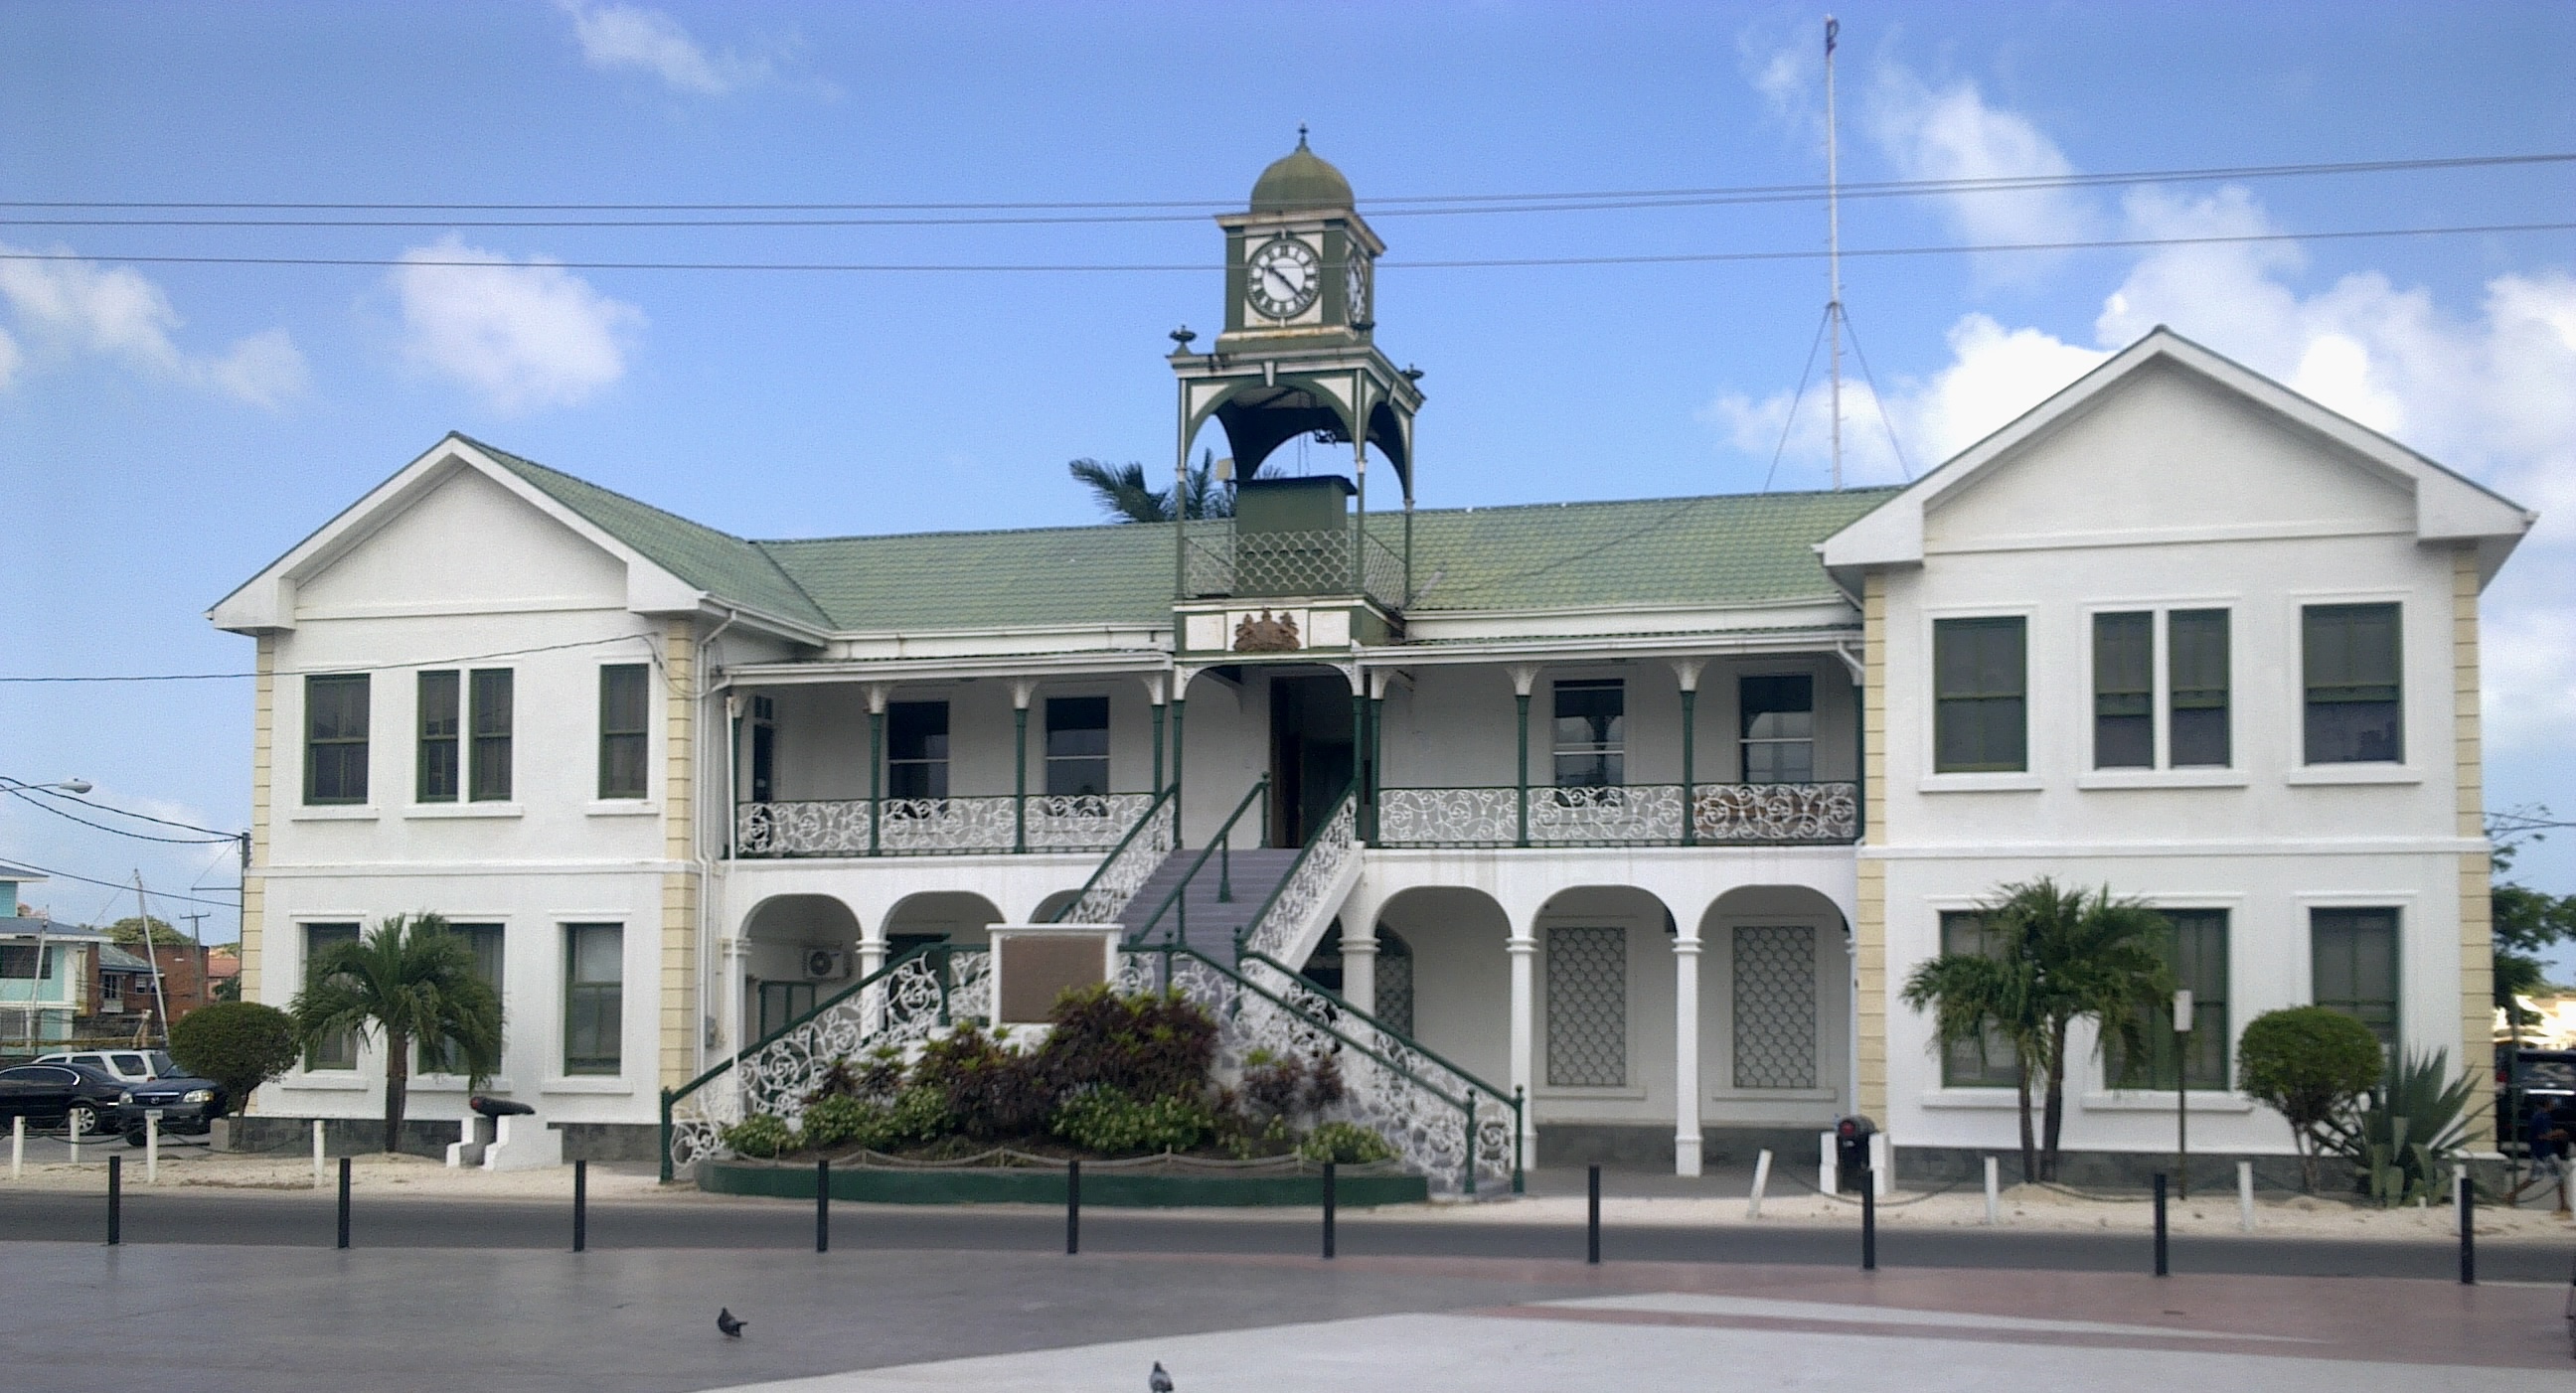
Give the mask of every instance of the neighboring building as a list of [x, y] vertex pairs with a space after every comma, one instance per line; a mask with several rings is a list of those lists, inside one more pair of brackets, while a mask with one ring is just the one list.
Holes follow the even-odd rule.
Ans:
[[141, 944], [131, 949], [111, 942], [100, 946], [94, 957], [88, 1016], [78, 1024], [82, 1034], [103, 1037], [133, 1036], [159, 1033], [160, 1006], [155, 983], [161, 975], [140, 951]]
[[108, 943], [106, 936], [76, 927], [58, 925], [19, 901], [19, 886], [47, 878], [40, 873], [0, 863], [0, 1059], [34, 1054], [46, 1046], [75, 1038], [75, 1024], [91, 1003], [93, 963]]
[[[1175, 802], [1180, 850], [1161, 869], [1125, 857], [1076, 909], [1139, 926], [1227, 826], [1232, 901], [1190, 899], [1189, 943], [1221, 955], [1235, 929], [1473, 1074], [1525, 1093], [1540, 1158], [1663, 1158], [1696, 1173], [1705, 1149], [1791, 1144], [1858, 1110], [1923, 1161], [2015, 1145], [2011, 1080], [1994, 1059], [1929, 1049], [1929, 1023], [1895, 999], [1913, 964], [1974, 939], [1973, 907], [2002, 884], [2043, 875], [2145, 897], [2173, 915], [2199, 1008], [2187, 1061], [2196, 1149], [2286, 1154], [2290, 1134], [2229, 1089], [2233, 1034], [2261, 1010], [2315, 1000], [2354, 1012], [2388, 1040], [2485, 1062], [2489, 1009], [2477, 703], [2477, 597], [2533, 520], [2522, 508], [2164, 329], [1907, 488], [1417, 511], [1413, 379], [1374, 347], [1370, 232], [1340, 175], [1300, 145], [1226, 218], [1228, 325], [1205, 354], [1176, 332], [1182, 455], [1214, 420], [1242, 478], [1233, 520], [763, 542], [741, 540], [456, 434], [441, 441], [215, 607], [214, 623], [257, 640], [253, 863], [245, 884], [244, 996], [282, 1005], [314, 950], [388, 914], [431, 908], [465, 929], [509, 1008], [499, 1091], [533, 1102], [594, 1154], [650, 1152], [660, 1090], [685, 1083], [905, 950], [1062, 910], [1132, 832], [1159, 854]], [[2082, 1038], [2065, 1139], [2073, 1152], [2152, 1153], [2171, 1144], [2174, 1060], [2101, 1063]], [[381, 1068], [339, 1048], [262, 1091], [267, 1113], [373, 1117]], [[1351, 478], [1278, 476], [1276, 447], [1319, 437], [1351, 448]], [[462, 1116], [465, 1081], [427, 1070], [412, 1082], [416, 1115]]]
[[156, 946], [154, 953], [160, 969], [170, 1019], [175, 1022], [193, 1010], [222, 998], [217, 994], [226, 980], [238, 976], [239, 960], [229, 945]]

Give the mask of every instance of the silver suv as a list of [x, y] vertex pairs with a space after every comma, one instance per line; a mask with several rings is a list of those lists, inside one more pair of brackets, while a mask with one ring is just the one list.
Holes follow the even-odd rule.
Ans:
[[183, 1073], [165, 1050], [116, 1050], [49, 1053], [38, 1057], [36, 1063], [86, 1065], [127, 1084], [140, 1083]]

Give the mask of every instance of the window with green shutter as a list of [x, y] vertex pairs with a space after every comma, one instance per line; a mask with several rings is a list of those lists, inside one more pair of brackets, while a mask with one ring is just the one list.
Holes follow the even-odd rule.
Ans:
[[370, 715], [370, 678], [362, 674], [308, 676], [305, 686], [306, 724], [306, 804], [365, 804], [368, 796], [368, 758]]
[[2169, 761], [2172, 767], [2227, 767], [2232, 761], [2230, 726], [2230, 615], [2226, 609], [2174, 611], [2168, 615]]
[[648, 668], [642, 664], [604, 665], [600, 670], [600, 743], [598, 761], [598, 798], [602, 800], [634, 800], [648, 796], [649, 712]]
[[2093, 619], [2094, 759], [2095, 768], [2152, 768], [2155, 764], [2153, 705], [2153, 616], [2151, 612], [2097, 613]]
[[2227, 910], [2161, 910], [2172, 930], [2165, 942], [2165, 959], [2179, 986], [2193, 992], [2192, 1029], [2178, 1037], [2170, 1000], [2144, 1011], [2142, 1024], [2148, 1048], [2143, 1055], [2112, 1058], [2108, 1072], [2120, 1088], [2174, 1090], [2177, 1086], [2176, 1074], [2178, 1058], [2191, 1090], [2224, 1091], [2230, 1087], [2229, 920]]
[[[357, 1069], [360, 1037], [356, 1030], [343, 1030], [307, 1043], [302, 1066], [309, 1071]], [[303, 926], [306, 983], [308, 987], [318, 981], [313, 968], [322, 955], [337, 945], [356, 942], [362, 932], [358, 923], [308, 923]]]
[[2310, 765], [2361, 762], [2402, 762], [2400, 606], [2392, 604], [2312, 605], [2303, 609], [2303, 655], [2305, 698], [2305, 761]]
[[[1972, 1088], [2017, 1088], [2020, 1077], [2019, 1057], [2008, 1037], [1990, 1025], [1981, 1038], [1955, 1042], [1944, 1048], [1942, 1066], [1944, 1087]], [[1942, 952], [1946, 955], [2000, 957], [2003, 952], [2003, 934], [1989, 926], [1985, 915], [1972, 911], [1943, 911], [1940, 916]]]
[[1937, 772], [2021, 771], [2027, 769], [2025, 623], [2019, 616], [1936, 620], [1934, 627], [1936, 701], [1935, 766]]
[[2320, 909], [2312, 910], [2312, 993], [2315, 1004], [2349, 1014], [2371, 1029], [2385, 1050], [2395, 1051], [2398, 1040], [2398, 911], [2392, 908]]
[[471, 671], [469, 685], [471, 731], [470, 798], [474, 801], [508, 801], [512, 795], [513, 671], [506, 669]]
[[453, 670], [419, 672], [417, 685], [418, 733], [415, 800], [422, 803], [455, 801], [459, 795], [461, 762], [459, 674]]
[[564, 1040], [564, 1068], [566, 1075], [616, 1075], [622, 1070], [622, 924], [570, 924], [565, 927], [566, 965]]

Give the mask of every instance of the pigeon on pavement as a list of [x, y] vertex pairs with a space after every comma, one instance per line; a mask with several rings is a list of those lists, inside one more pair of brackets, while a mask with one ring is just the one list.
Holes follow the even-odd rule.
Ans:
[[1149, 1393], [1173, 1393], [1175, 1385], [1164, 1367], [1157, 1361], [1153, 1365], [1149, 1378]]
[[740, 1338], [747, 1322], [734, 1317], [728, 1308], [720, 1308], [716, 1323], [717, 1327], [724, 1336], [731, 1338]]

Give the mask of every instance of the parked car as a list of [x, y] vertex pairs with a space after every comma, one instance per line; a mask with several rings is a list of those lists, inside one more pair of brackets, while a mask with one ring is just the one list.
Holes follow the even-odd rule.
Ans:
[[122, 1124], [128, 1142], [139, 1147], [147, 1142], [146, 1111], [156, 1109], [162, 1113], [158, 1124], [162, 1133], [201, 1134], [209, 1132], [214, 1119], [223, 1115], [227, 1099], [221, 1085], [211, 1080], [179, 1074], [131, 1085]]
[[78, 1063], [33, 1063], [0, 1069], [0, 1104], [30, 1121], [71, 1126], [77, 1121], [77, 1130], [85, 1135], [124, 1130], [131, 1095], [125, 1083], [97, 1069]]
[[51, 1053], [38, 1056], [35, 1063], [69, 1063], [89, 1066], [126, 1083], [137, 1083], [178, 1074], [180, 1070], [166, 1051], [155, 1048]]
[[2511, 1147], [2519, 1144], [2523, 1121], [2546, 1103], [2576, 1098], [2576, 1051], [2499, 1048], [2496, 1074], [2497, 1092], [2496, 1110], [2502, 1142]]

